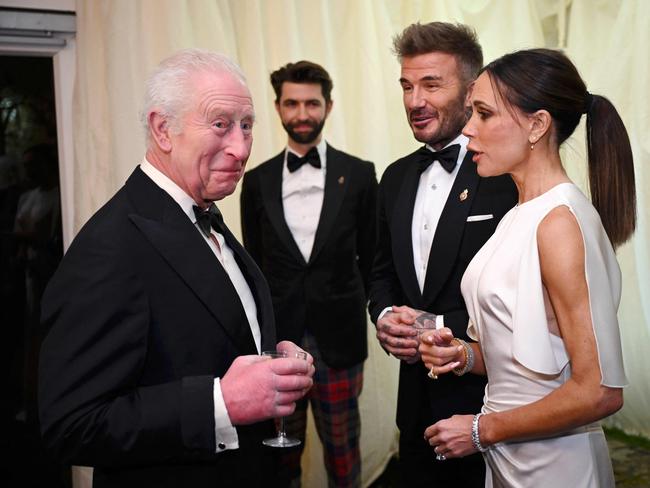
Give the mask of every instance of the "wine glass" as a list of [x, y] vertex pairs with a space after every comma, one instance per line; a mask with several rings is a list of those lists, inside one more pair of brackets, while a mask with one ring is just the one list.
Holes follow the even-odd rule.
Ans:
[[[285, 448], [297, 446], [301, 444], [301, 440], [294, 438], [287, 437], [285, 430], [284, 417], [280, 417], [278, 431], [275, 437], [264, 439], [263, 444], [267, 446]], [[275, 350], [273, 351], [263, 351], [261, 355], [274, 359], [292, 357], [294, 357], [305, 360], [307, 359], [307, 354], [302, 351], [297, 351], [290, 353]]]

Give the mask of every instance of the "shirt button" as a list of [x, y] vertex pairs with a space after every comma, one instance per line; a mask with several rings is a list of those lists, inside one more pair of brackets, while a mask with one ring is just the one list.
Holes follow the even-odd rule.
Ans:
[[426, 230], [430, 229], [429, 228], [428, 224], [424, 224], [424, 229]]
[[227, 446], [223, 443], [222, 442], [218, 443], [218, 446], [217, 446], [219, 450], [224, 450], [226, 447]]

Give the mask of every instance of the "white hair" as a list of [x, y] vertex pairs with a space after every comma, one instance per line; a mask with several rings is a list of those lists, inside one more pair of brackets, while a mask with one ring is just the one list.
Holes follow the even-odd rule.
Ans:
[[180, 132], [180, 120], [185, 111], [191, 107], [192, 95], [191, 87], [187, 85], [194, 74], [201, 72], [230, 73], [246, 85], [246, 79], [240, 67], [225, 55], [219, 53], [196, 48], [191, 48], [178, 51], [162, 61], [149, 76], [145, 84], [145, 91], [143, 107], [140, 116], [148, 141], [150, 133], [148, 116], [150, 112], [154, 108], [169, 121], [171, 131]]

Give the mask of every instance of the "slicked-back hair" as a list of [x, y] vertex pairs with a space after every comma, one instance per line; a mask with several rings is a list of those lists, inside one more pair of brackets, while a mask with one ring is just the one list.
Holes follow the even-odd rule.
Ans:
[[331, 93], [333, 84], [329, 74], [323, 67], [315, 63], [306, 60], [302, 60], [295, 63], [289, 63], [270, 74], [270, 80], [276, 96], [276, 102], [279, 102], [282, 94], [282, 84], [286, 82], [308, 84], [320, 84], [323, 97], [328, 104], [331, 100]]
[[393, 50], [400, 62], [405, 58], [436, 52], [441, 52], [455, 56], [462, 80], [468, 83], [475, 79], [483, 65], [483, 54], [475, 32], [472, 28], [463, 24], [455, 24], [443, 22], [433, 22], [422, 25], [418, 22], [410, 25], [393, 38]]
[[489, 75], [492, 85], [505, 103], [527, 114], [531, 114], [544, 109], [551, 115], [553, 122], [552, 129], [558, 145], [562, 144], [575, 130], [583, 114], [586, 114], [586, 130], [589, 170], [589, 184], [592, 202], [599, 213], [604, 227], [614, 247], [626, 241], [633, 233], [636, 223], [636, 202], [633, 157], [628, 135], [622, 120], [613, 104], [603, 96], [590, 94], [576, 67], [561, 51], [546, 49], [531, 49], [510, 53], [489, 63], [483, 70]]

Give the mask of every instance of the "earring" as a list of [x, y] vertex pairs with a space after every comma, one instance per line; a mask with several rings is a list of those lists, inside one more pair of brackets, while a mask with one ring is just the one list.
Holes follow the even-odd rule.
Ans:
[[534, 143], [531, 143], [530, 147], [531, 151], [534, 149]]

